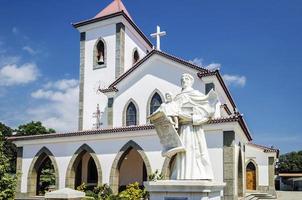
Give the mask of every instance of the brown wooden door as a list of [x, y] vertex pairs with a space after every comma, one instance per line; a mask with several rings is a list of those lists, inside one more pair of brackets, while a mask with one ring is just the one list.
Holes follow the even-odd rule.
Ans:
[[247, 170], [246, 173], [246, 189], [249, 190], [256, 190], [256, 172], [253, 170]]

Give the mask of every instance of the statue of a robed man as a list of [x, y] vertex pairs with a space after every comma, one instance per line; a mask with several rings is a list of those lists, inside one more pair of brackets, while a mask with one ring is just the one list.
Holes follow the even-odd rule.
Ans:
[[[163, 156], [171, 157], [176, 154], [174, 165], [172, 167], [172, 172], [171, 179], [180, 180], [192, 180], [213, 179], [213, 174], [204, 133], [203, 125], [214, 115], [217, 101], [218, 101], [217, 94], [212, 90], [206, 95], [192, 88], [195, 79], [189, 74], [182, 74], [181, 81], [182, 91], [176, 95], [174, 99], [168, 103], [163, 103], [159, 109], [154, 114], [150, 116], [150, 121], [154, 124], [163, 146]], [[178, 120], [173, 120], [176, 116]], [[176, 131], [175, 127], [179, 128]], [[177, 127], [175, 122], [175, 121], [177, 121]]]

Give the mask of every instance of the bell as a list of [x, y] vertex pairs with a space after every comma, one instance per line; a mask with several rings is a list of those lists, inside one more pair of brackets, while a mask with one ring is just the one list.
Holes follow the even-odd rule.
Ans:
[[98, 62], [98, 64], [104, 64], [104, 57], [102, 53], [100, 56], [97, 57], [99, 57]]

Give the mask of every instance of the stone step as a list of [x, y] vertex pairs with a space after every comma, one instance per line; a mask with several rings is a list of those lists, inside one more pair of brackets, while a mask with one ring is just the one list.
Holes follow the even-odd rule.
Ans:
[[258, 198], [252, 195], [249, 195], [245, 197], [244, 200], [258, 200]]
[[270, 194], [266, 193], [250, 193], [244, 198], [247, 200], [259, 200], [272, 199], [276, 199], [276, 197]]

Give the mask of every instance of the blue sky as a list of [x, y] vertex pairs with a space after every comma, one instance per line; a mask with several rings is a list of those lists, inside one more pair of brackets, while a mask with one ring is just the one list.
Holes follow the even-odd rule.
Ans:
[[[158, 23], [167, 32], [167, 36], [162, 39], [161, 46], [162, 50], [185, 59], [194, 61], [204, 66], [219, 66], [227, 82], [239, 109], [244, 115], [256, 143], [280, 148], [283, 153], [288, 151], [302, 149], [302, 115], [302, 83], [301, 79], [302, 67], [302, 0], [269, 0], [239, 1], [191, 0], [182, 1], [162, 0], [143, 1], [139, 0], [125, 0], [123, 1], [135, 22], [143, 31], [147, 35], [154, 32]], [[26, 1], [12, 0], [0, 0], [0, 121], [13, 127], [31, 120], [41, 120], [47, 125], [55, 128], [60, 131], [76, 129], [78, 80], [79, 70], [79, 33], [71, 27], [71, 23], [91, 18], [112, 1], [110, 0], [88, 0], [50, 1], [30, 0]], [[41, 91], [46, 92], [41, 95]]]

